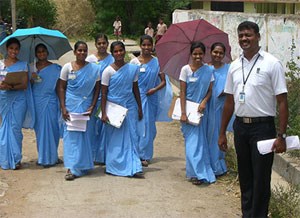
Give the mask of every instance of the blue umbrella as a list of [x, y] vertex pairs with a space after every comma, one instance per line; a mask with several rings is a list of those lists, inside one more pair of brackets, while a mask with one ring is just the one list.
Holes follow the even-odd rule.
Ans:
[[57, 30], [52, 30], [40, 27], [36, 27], [32, 28], [22, 29], [17, 29], [13, 34], [5, 38], [0, 44], [0, 52], [4, 55], [6, 55], [6, 44], [7, 40], [13, 37], [17, 38], [21, 44], [21, 48], [18, 57], [21, 60], [26, 61], [30, 63], [34, 61], [35, 55], [35, 46], [41, 43], [46, 45], [49, 52], [48, 59], [51, 60], [56, 60], [60, 58], [64, 54], [72, 49], [67, 38], [64, 34]]

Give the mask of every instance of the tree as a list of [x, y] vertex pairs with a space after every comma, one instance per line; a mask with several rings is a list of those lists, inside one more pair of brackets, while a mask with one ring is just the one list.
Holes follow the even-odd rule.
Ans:
[[124, 1], [116, 0], [90, 0], [93, 7], [95, 11], [96, 17], [96, 21], [94, 24], [94, 33], [103, 32], [109, 34], [113, 34], [113, 29], [112, 24], [118, 14], [121, 18], [122, 24], [122, 32], [128, 35], [133, 35], [137, 36], [143, 34], [144, 29], [150, 20], [154, 25], [157, 24], [159, 18], [162, 17], [167, 24], [170, 24], [171, 18], [171, 14], [173, 10], [179, 7], [184, 7], [190, 4], [191, 0], [186, 0], [179, 2], [175, 0], [167, 0], [163, 1], [159, 0], [122, 0]]
[[51, 28], [56, 22], [56, 18], [57, 14], [55, 5], [52, 1], [48, 0], [18, 0], [17, 3], [17, 14], [19, 22], [24, 20], [27, 27], [42, 26], [46, 28]]

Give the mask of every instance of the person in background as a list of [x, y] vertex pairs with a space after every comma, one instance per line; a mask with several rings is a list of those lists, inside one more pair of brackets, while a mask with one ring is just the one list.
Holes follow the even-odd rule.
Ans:
[[[63, 66], [58, 84], [57, 91], [59, 98], [63, 118], [66, 122], [70, 120], [70, 113], [84, 113], [89, 116], [93, 114], [94, 109], [96, 105], [100, 90], [100, 74], [98, 66], [93, 63], [90, 63], [85, 60], [88, 53], [88, 47], [86, 43], [82, 41], [77, 41], [74, 46], [74, 55], [76, 56], [76, 60], [68, 63]], [[73, 180], [78, 177], [85, 175], [88, 171], [94, 167], [93, 160], [91, 140], [91, 136], [95, 127], [90, 121], [87, 121], [86, 131], [80, 131], [68, 130], [66, 123], [64, 125], [63, 145], [64, 149], [64, 164], [67, 169], [67, 173], [65, 177], [66, 180]]]
[[209, 149], [210, 159], [211, 165], [216, 176], [221, 176], [227, 173], [227, 168], [225, 158], [225, 153], [219, 149], [218, 142], [219, 133], [221, 124], [221, 118], [225, 99], [224, 88], [228, 71], [230, 65], [222, 62], [225, 56], [226, 49], [224, 44], [220, 42], [216, 42], [211, 45], [211, 65], [213, 66], [214, 70], [213, 74], [215, 79], [212, 90], [212, 94], [211, 98], [209, 102], [209, 125], [208, 129], [209, 129], [208, 133]]
[[155, 45], [158, 42], [165, 33], [167, 30], [167, 25], [164, 23], [162, 17], [161, 19], [160, 17], [159, 22], [157, 26], [157, 31], [155, 35]]
[[0, 114], [1, 118], [0, 137], [0, 165], [2, 169], [14, 169], [16, 170], [21, 168], [22, 152], [22, 139], [23, 141], [22, 127], [29, 128], [33, 128], [34, 122], [34, 111], [32, 94], [29, 79], [29, 71], [27, 62], [19, 60], [17, 57], [20, 51], [21, 44], [17, 38], [10, 38], [6, 43], [7, 56], [4, 60], [0, 60], [0, 66], [1, 76], [5, 77], [8, 74], [14, 74], [22, 72], [27, 72], [26, 77], [22, 77], [20, 83], [13, 85], [8, 84], [3, 81], [0, 82]]
[[[102, 75], [101, 105], [102, 115], [102, 121], [105, 123], [104, 126], [106, 137], [107, 146], [106, 159], [106, 172], [112, 175], [144, 178], [141, 162], [138, 153], [138, 145], [137, 124], [138, 120], [141, 120], [143, 116], [140, 95], [138, 85], [138, 77], [139, 67], [125, 62], [125, 46], [121, 41], [116, 41], [111, 44], [111, 52], [115, 60], [112, 64], [105, 69]], [[128, 109], [128, 112], [120, 128], [116, 128], [109, 124], [109, 118], [107, 117], [106, 108], [107, 101], [120, 105]]]
[[58, 98], [56, 94], [56, 85], [60, 75], [61, 66], [48, 61], [48, 52], [47, 47], [43, 44], [38, 44], [35, 48], [35, 53], [37, 60], [37, 62], [30, 65], [30, 72], [32, 72], [32, 90], [33, 94], [35, 111], [36, 113], [34, 129], [35, 130], [38, 154], [38, 159], [37, 164], [45, 167], [49, 167], [62, 162], [58, 157], [58, 147], [60, 135], [59, 121], [61, 116], [60, 113], [59, 102]]
[[[207, 138], [208, 124], [208, 118], [207, 103], [211, 96], [213, 83], [213, 67], [203, 64], [203, 60], [205, 53], [205, 45], [200, 42], [193, 42], [191, 46], [190, 52], [192, 60], [191, 64], [188, 64], [182, 67], [179, 78], [180, 82], [180, 91], [181, 117], [181, 128], [185, 141], [186, 163], [186, 177], [195, 185], [199, 185], [203, 183], [212, 183], [216, 181], [215, 176], [210, 164], [208, 142]], [[200, 124], [196, 126], [190, 124], [186, 112], [186, 100], [188, 100], [199, 104], [198, 111], [203, 114]]]
[[[130, 64], [131, 63], [139, 66], [139, 77], [138, 81], [142, 104], [143, 114], [143, 119], [139, 121], [138, 125], [138, 129], [142, 132], [139, 137], [139, 141], [138, 145], [139, 155], [143, 166], [147, 167], [150, 161], [153, 157], [153, 144], [156, 134], [156, 115], [158, 112], [159, 106], [158, 108], [159, 102], [157, 92], [166, 86], [165, 74], [160, 71], [159, 63], [157, 58], [152, 56], [151, 54], [153, 47], [153, 38], [148, 35], [143, 35], [140, 39], [141, 54], [137, 57], [131, 60]], [[169, 110], [166, 107], [165, 110]]]
[[[114, 32], [115, 37], [116, 35], [116, 40], [118, 41], [120, 36], [121, 38], [122, 36], [122, 23], [119, 16], [117, 16], [116, 19], [113, 24]], [[123, 43], [125, 41], [124, 37], [123, 39]]]
[[[91, 135], [93, 155], [94, 163], [98, 165], [98, 164], [103, 165], [105, 164], [106, 151], [105, 140], [105, 134], [102, 133], [102, 124], [103, 126], [101, 119], [96, 118], [97, 114], [97, 113], [96, 109], [95, 112], [91, 118], [90, 122], [94, 123], [95, 127], [95, 129], [94, 134]], [[107, 52], [107, 49], [109, 44], [108, 37], [104, 34], [98, 34], [95, 39], [95, 45], [98, 51], [94, 54], [89, 55], [86, 59], [86, 61], [90, 62], [95, 63], [98, 65], [100, 73], [100, 79], [105, 68], [114, 62], [114, 58], [111, 54]], [[100, 94], [95, 108], [100, 109], [101, 99], [101, 94]]]
[[7, 28], [5, 23], [1, 16], [0, 17], [0, 42], [7, 36], [6, 32], [6, 28]]
[[[223, 112], [219, 139], [218, 142], [221, 150], [227, 151], [226, 127], [234, 111], [236, 117], [233, 125], [234, 133], [234, 141], [238, 164], [239, 181], [240, 182], [242, 217], [268, 217], [268, 209], [271, 192], [270, 185], [274, 152], [262, 156], [257, 149], [257, 141], [275, 138], [272, 150], [277, 153], [281, 153], [286, 151], [286, 132], [288, 117], [287, 90], [284, 69], [280, 61], [269, 53], [264, 51], [259, 45], [260, 37], [259, 28], [256, 23], [249, 21], [245, 21], [240, 23], [237, 29], [239, 44], [243, 51], [239, 58], [232, 62], [228, 73], [225, 88], [226, 98]], [[276, 101], [278, 105], [279, 123], [278, 133], [276, 139], [276, 130], [274, 118], [276, 114]]]
[[154, 35], [154, 29], [152, 27], [152, 23], [150, 22], [148, 22], [148, 24], [144, 31], [145, 36], [146, 35], [149, 35], [152, 39]]

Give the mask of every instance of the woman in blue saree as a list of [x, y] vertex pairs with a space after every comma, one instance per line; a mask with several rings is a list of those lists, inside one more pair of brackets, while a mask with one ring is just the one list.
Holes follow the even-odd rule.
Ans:
[[[70, 113], [83, 113], [90, 116], [93, 112], [96, 105], [100, 89], [100, 77], [99, 68], [93, 63], [86, 62], [85, 60], [87, 56], [88, 48], [87, 44], [81, 41], [75, 42], [74, 51], [74, 55], [76, 56], [76, 60], [66, 64], [62, 68], [57, 90], [60, 102], [63, 119], [66, 121], [70, 121]], [[88, 170], [93, 168], [93, 162], [91, 142], [91, 135], [94, 134], [93, 129], [95, 128], [91, 122], [87, 121], [86, 127], [86, 131], [71, 130], [67, 128], [67, 124], [64, 125], [64, 134], [63, 138], [64, 152], [64, 166], [68, 169], [65, 178], [67, 180], [72, 180], [87, 173]]]
[[[211, 45], [211, 64], [214, 68], [214, 72], [213, 74], [215, 79], [212, 91], [212, 95], [211, 99], [209, 103], [209, 130], [208, 134], [209, 146], [210, 159], [211, 165], [216, 176], [224, 175], [227, 171], [225, 160], [225, 153], [219, 149], [218, 142], [219, 133], [221, 124], [221, 118], [225, 100], [224, 88], [228, 71], [230, 65], [222, 62], [223, 58], [224, 58], [226, 49], [223, 43], [217, 42]], [[233, 118], [230, 125], [229, 123], [227, 131], [232, 131], [232, 124]]]
[[59, 123], [60, 113], [59, 102], [58, 98], [56, 94], [56, 85], [60, 75], [61, 66], [54, 64], [47, 59], [48, 55], [47, 47], [43, 44], [38, 44], [35, 48], [35, 53], [37, 60], [37, 62], [30, 66], [32, 74], [32, 88], [34, 100], [34, 104], [36, 113], [35, 123], [34, 128], [36, 136], [38, 155], [38, 159], [37, 164], [46, 167], [52, 166], [58, 163], [61, 163], [62, 161], [58, 159], [58, 147], [60, 135]]
[[[139, 66], [139, 77], [138, 81], [140, 94], [142, 103], [143, 119], [138, 122], [138, 128], [141, 133], [139, 137], [138, 149], [140, 158], [143, 166], [147, 167], [150, 161], [153, 157], [153, 144], [156, 134], [156, 126], [155, 124], [159, 108], [159, 100], [157, 95], [158, 91], [167, 91], [162, 89], [166, 86], [166, 81], [165, 74], [160, 71], [159, 63], [157, 58], [151, 55], [153, 48], [153, 38], [148, 35], [143, 35], [140, 39], [141, 54], [137, 57], [131, 60], [130, 64], [131, 63]], [[161, 108], [163, 108], [166, 117], [170, 105], [165, 106]], [[169, 101], [171, 104], [172, 96], [172, 89], [167, 89], [171, 91]]]
[[[98, 34], [95, 38], [95, 47], [97, 48], [97, 52], [98, 53], [89, 55], [86, 59], [86, 61], [90, 62], [95, 63], [98, 65], [100, 72], [100, 79], [105, 68], [114, 62], [114, 59], [112, 55], [107, 52], [107, 49], [109, 44], [108, 37], [104, 34]], [[102, 130], [102, 128], [103, 124], [101, 120], [96, 117], [96, 112], [91, 118], [91, 122], [95, 123], [95, 133], [92, 139], [92, 146], [94, 163], [102, 165], [105, 164], [106, 149], [105, 146], [105, 135]], [[96, 109], [100, 107], [101, 98], [101, 94], [100, 94], [96, 105]]]
[[[105, 124], [104, 127], [107, 146], [106, 161], [106, 172], [114, 175], [143, 178], [142, 167], [137, 148], [138, 144], [137, 125], [138, 120], [141, 120], [143, 116], [139, 90], [138, 85], [138, 77], [139, 67], [132, 64], [126, 63], [124, 59], [125, 55], [125, 47], [123, 43], [119, 41], [111, 43], [111, 52], [114, 56], [115, 62], [105, 69], [102, 75], [101, 84], [102, 82], [101, 100], [102, 120]], [[109, 101], [124, 107], [128, 109], [128, 112], [120, 128], [113, 127], [109, 123], [109, 118], [107, 117], [106, 108], [107, 101]]]
[[[208, 183], [213, 183], [216, 179], [210, 164], [207, 136], [208, 118], [207, 103], [212, 94], [213, 68], [205, 64], [202, 61], [205, 54], [205, 47], [203, 43], [199, 42], [193, 42], [190, 51], [192, 59], [192, 63], [182, 67], [180, 74], [180, 89], [181, 119], [182, 124], [181, 128], [185, 140], [186, 162], [186, 176], [193, 184], [198, 185], [202, 184], [203, 182]], [[189, 124], [186, 112], [186, 100], [199, 103], [198, 111], [203, 114], [200, 124], [196, 126]]]
[[2, 81], [0, 85], [0, 113], [1, 117], [0, 138], [0, 165], [2, 169], [18, 169], [21, 167], [22, 151], [22, 142], [23, 136], [22, 131], [22, 127], [33, 127], [34, 119], [34, 113], [33, 102], [30, 84], [29, 83], [28, 66], [27, 62], [18, 60], [17, 56], [20, 50], [20, 42], [15, 38], [11, 38], [6, 42], [7, 55], [6, 59], [0, 61], [1, 78], [4, 79], [6, 74], [23, 72], [27, 72], [27, 76], [18, 84], [10, 85]]

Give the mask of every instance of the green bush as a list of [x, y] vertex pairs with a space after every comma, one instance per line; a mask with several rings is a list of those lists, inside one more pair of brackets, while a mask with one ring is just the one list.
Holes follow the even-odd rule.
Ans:
[[[289, 112], [288, 127], [287, 131], [288, 135], [300, 135], [300, 97], [299, 93], [300, 87], [300, 68], [299, 57], [295, 57], [295, 53], [294, 53], [296, 48], [294, 40], [292, 41], [292, 45], [290, 48], [291, 54], [291, 58], [289, 62], [287, 62], [287, 72], [286, 72], [288, 91], [288, 98]], [[300, 151], [293, 151], [291, 152], [287, 152], [294, 154], [291, 156], [300, 158]]]
[[269, 207], [269, 211], [271, 215], [272, 218], [295, 218], [300, 217], [300, 204], [299, 187], [290, 185], [288, 187], [284, 188], [283, 186], [279, 185], [280, 186], [275, 186], [272, 190], [272, 192]]

